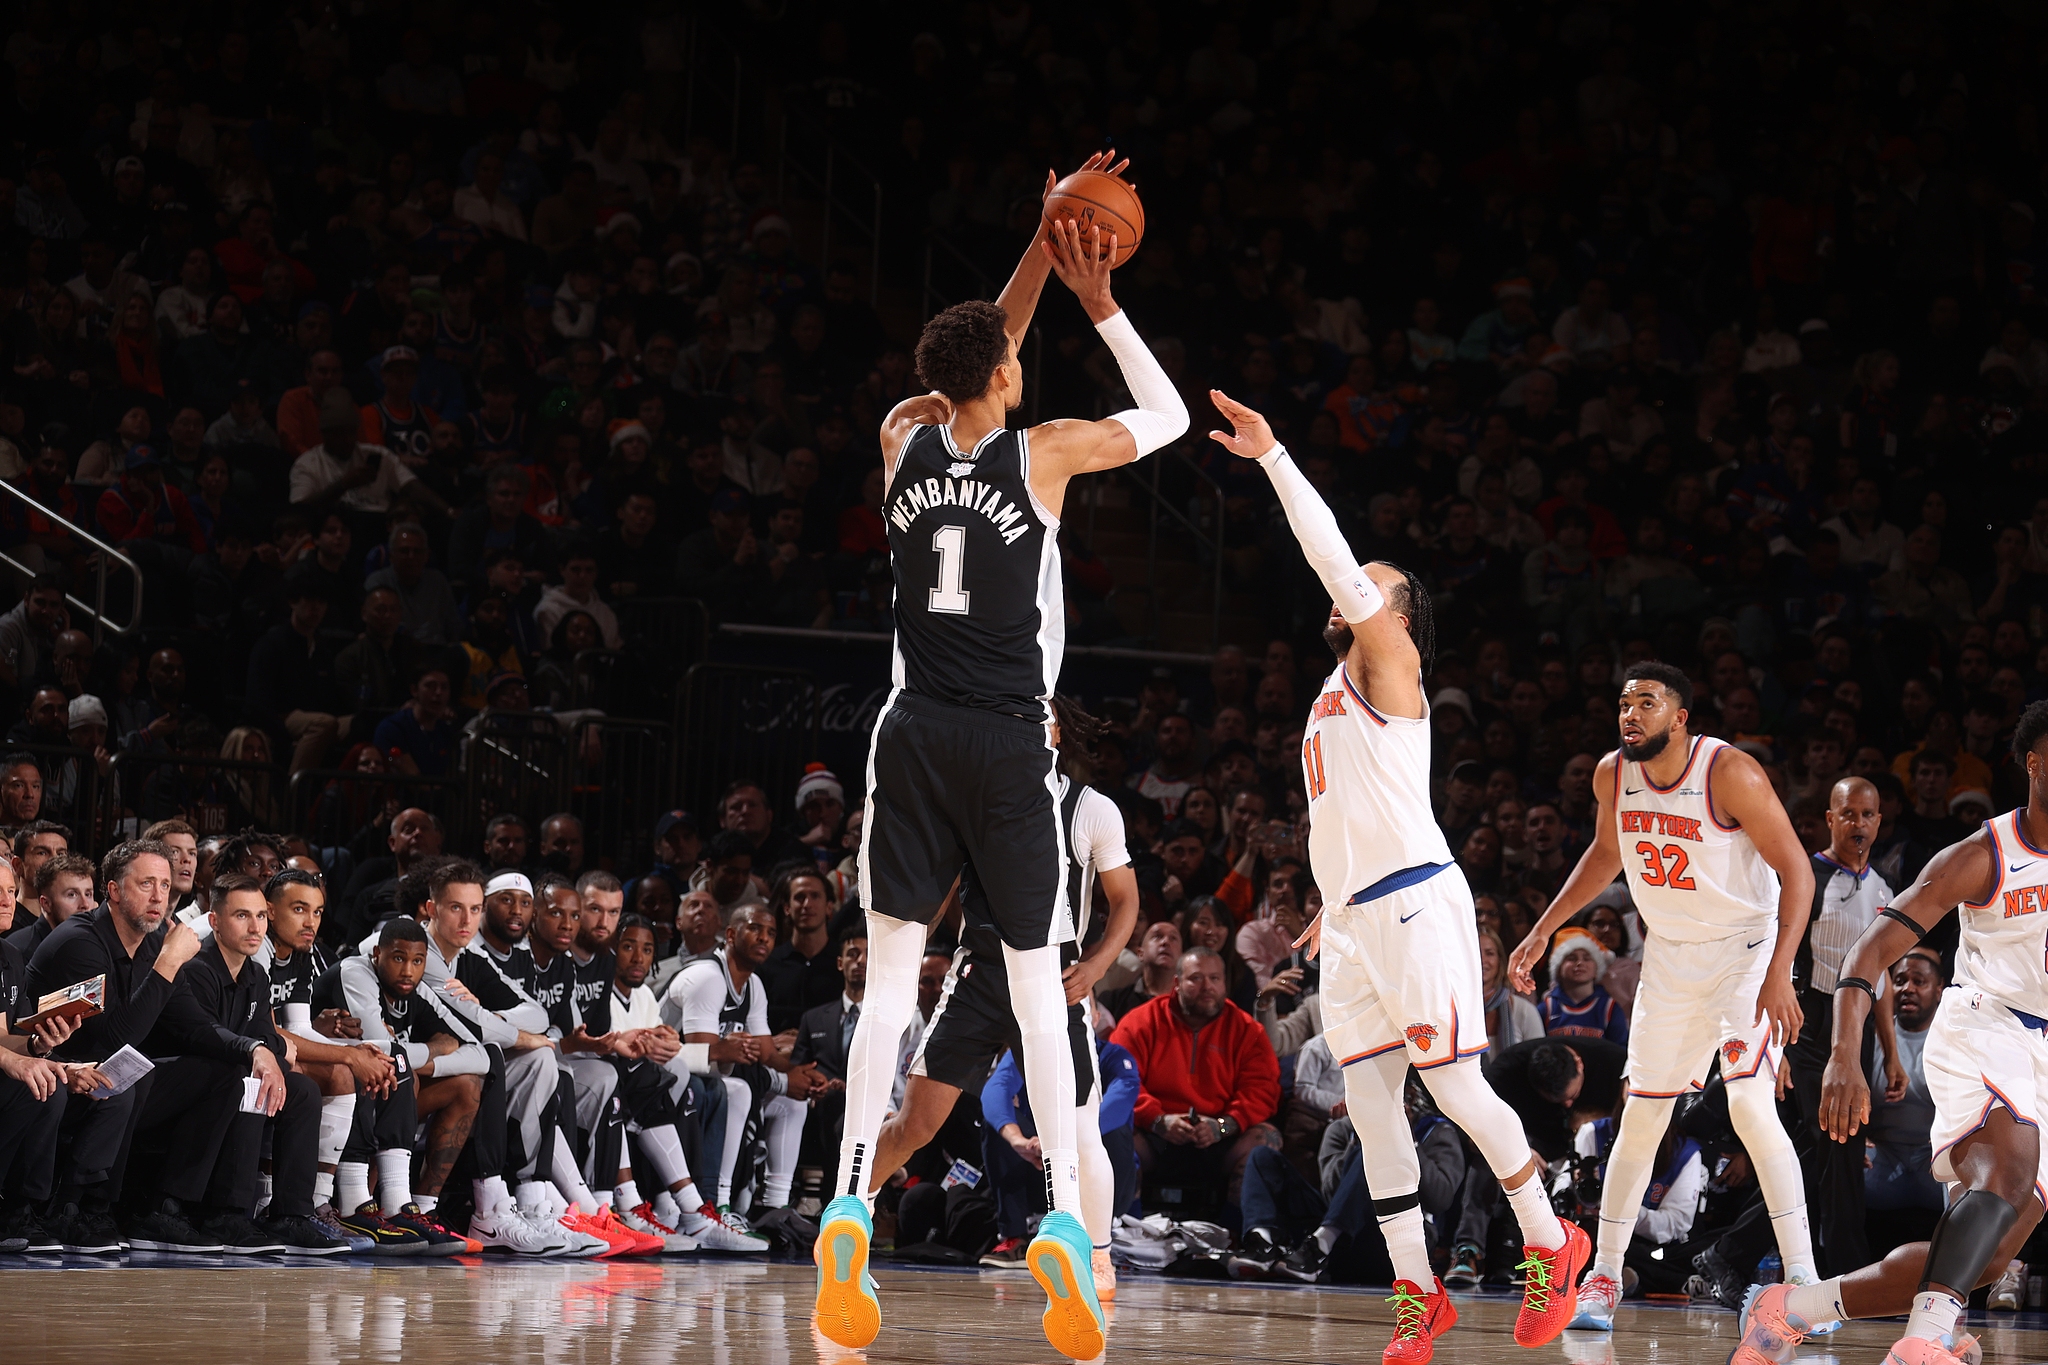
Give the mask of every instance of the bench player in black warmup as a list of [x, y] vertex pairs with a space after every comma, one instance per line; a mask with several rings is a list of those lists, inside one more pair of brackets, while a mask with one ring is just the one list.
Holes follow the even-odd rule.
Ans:
[[[915, 351], [919, 375], [935, 392], [901, 402], [883, 423], [885, 505], [897, 610], [892, 692], [878, 719], [868, 761], [861, 869], [869, 932], [869, 986], [848, 1056], [846, 1121], [835, 1196], [821, 1220], [817, 1322], [825, 1336], [844, 1347], [866, 1347], [880, 1330], [880, 1308], [866, 1271], [871, 1226], [869, 1168], [893, 1080], [898, 1043], [911, 1016], [927, 930], [963, 865], [971, 862], [989, 894], [989, 916], [1004, 945], [1025, 1074], [1041, 1124], [1050, 1207], [1025, 1260], [1050, 1297], [1043, 1324], [1053, 1347], [1078, 1360], [1103, 1351], [1103, 1317], [1092, 1282], [1090, 1237], [1081, 1223], [1074, 1090], [1059, 948], [1074, 932], [1066, 894], [1050, 706], [1063, 656], [1064, 608], [1057, 530], [1069, 478], [1124, 465], [1179, 438], [1190, 421], [1184, 402], [1110, 295], [1114, 236], [1062, 220], [1034, 239], [996, 304], [975, 301], [948, 308], [929, 321]], [[1005, 422], [1024, 394], [1019, 348], [1049, 272], [1070, 287], [1116, 359], [1137, 406], [1101, 421], [1058, 420], [1015, 432]], [[1110, 169], [1112, 153], [1093, 156], [1084, 169]]]

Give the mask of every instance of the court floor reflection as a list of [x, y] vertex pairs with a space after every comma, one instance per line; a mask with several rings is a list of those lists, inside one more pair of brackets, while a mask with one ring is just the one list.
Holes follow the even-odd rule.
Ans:
[[[491, 1261], [401, 1265], [209, 1261], [135, 1256], [122, 1263], [0, 1261], [0, 1291], [8, 1302], [0, 1359], [10, 1365], [101, 1365], [118, 1349], [157, 1365], [215, 1365], [223, 1361], [392, 1362], [396, 1365], [821, 1365], [987, 1361], [1010, 1365], [1059, 1365], [1037, 1330], [1042, 1301], [1029, 1277], [936, 1271], [880, 1271], [888, 1326], [866, 1355], [843, 1352], [814, 1333], [808, 1321], [813, 1272], [805, 1265], [699, 1260], [646, 1263]], [[1112, 1322], [1110, 1359], [1137, 1362], [1365, 1362], [1377, 1360], [1392, 1321], [1378, 1294], [1126, 1277]], [[1437, 1345], [1443, 1365], [1546, 1359], [1584, 1365], [1722, 1365], [1733, 1345], [1735, 1316], [1720, 1310], [1624, 1306], [1615, 1335], [1569, 1333], [1555, 1346], [1524, 1354], [1510, 1341], [1516, 1301], [1504, 1295], [1459, 1299], [1460, 1325]], [[2035, 1314], [1989, 1319], [1977, 1313], [1971, 1323], [1985, 1338], [1987, 1365], [2048, 1359], [2048, 1318]], [[1855, 1324], [1800, 1354], [1811, 1365], [1879, 1360], [1899, 1329], [1892, 1323]]]

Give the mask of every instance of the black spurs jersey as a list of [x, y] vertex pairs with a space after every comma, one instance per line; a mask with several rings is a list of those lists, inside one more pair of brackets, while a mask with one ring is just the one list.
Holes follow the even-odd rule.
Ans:
[[1047, 720], [1063, 654], [1065, 617], [1056, 520], [1039, 509], [1028, 488], [1030, 446], [1027, 434], [999, 428], [962, 455], [945, 426], [915, 427], [896, 462], [884, 507], [895, 585], [895, 687], [942, 703], [991, 710], [1036, 721]]
[[[590, 1021], [594, 1012], [604, 1013], [603, 1002], [614, 980], [616, 968], [616, 955], [608, 950], [600, 950], [586, 962], [577, 962], [574, 968], [574, 1002], [578, 1021]], [[609, 1030], [591, 1025], [588, 1030], [594, 1037]]]
[[437, 1035], [448, 1035], [463, 1043], [475, 1042], [474, 1035], [461, 1021], [439, 1011], [432, 993], [422, 988], [407, 996], [395, 997], [385, 992], [368, 957], [351, 957], [322, 974], [313, 984], [313, 1002], [317, 1012], [329, 1009], [347, 1010], [365, 1025], [365, 1037], [377, 1042], [380, 1033], [399, 1043], [424, 1045]]
[[266, 969], [270, 983], [270, 1004], [274, 1018], [282, 1019], [286, 1004], [303, 1004], [311, 1007], [314, 981], [326, 971], [329, 965], [324, 954], [317, 945], [310, 950], [294, 953], [288, 958], [278, 958], [273, 941], [266, 939], [262, 949], [253, 960]]
[[527, 988], [537, 1002], [547, 1011], [552, 1030], [565, 1037], [573, 1032], [578, 1020], [575, 1007], [576, 975], [574, 959], [569, 953], [555, 953], [544, 968], [536, 966]]

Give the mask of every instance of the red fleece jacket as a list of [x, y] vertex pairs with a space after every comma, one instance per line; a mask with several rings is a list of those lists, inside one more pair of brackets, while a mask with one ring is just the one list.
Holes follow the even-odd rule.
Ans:
[[1136, 1127], [1143, 1132], [1166, 1113], [1231, 1116], [1245, 1129], [1273, 1117], [1280, 1103], [1279, 1061], [1263, 1028], [1237, 1005], [1225, 1001], [1221, 1013], [1196, 1032], [1176, 1008], [1175, 994], [1168, 992], [1129, 1012], [1113, 1032], [1112, 1040], [1129, 1051], [1139, 1064], [1140, 1090], [1134, 1114]]

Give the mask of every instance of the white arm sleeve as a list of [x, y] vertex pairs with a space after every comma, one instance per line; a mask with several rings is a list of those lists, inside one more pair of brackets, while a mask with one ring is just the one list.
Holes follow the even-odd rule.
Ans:
[[490, 1069], [489, 1053], [481, 1044], [466, 1043], [433, 1061], [433, 1078], [438, 1079], [461, 1075], [486, 1075]]
[[1257, 460], [1268, 473], [1289, 522], [1311, 567], [1320, 577], [1345, 620], [1354, 625], [1364, 622], [1384, 606], [1383, 594], [1361, 568], [1325, 501], [1294, 464], [1283, 446], [1278, 445]]
[[1189, 412], [1172, 382], [1147, 347], [1124, 312], [1120, 310], [1097, 326], [1097, 331], [1118, 362], [1124, 381], [1139, 406], [1110, 415], [1132, 434], [1140, 458], [1163, 447], [1186, 432], [1190, 424]]

